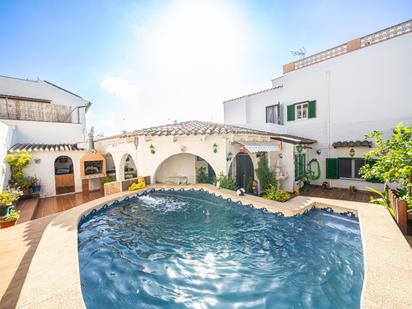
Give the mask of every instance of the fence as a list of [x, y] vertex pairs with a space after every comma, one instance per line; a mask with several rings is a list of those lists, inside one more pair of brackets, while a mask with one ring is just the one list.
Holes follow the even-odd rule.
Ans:
[[395, 219], [402, 233], [406, 235], [408, 231], [408, 215], [407, 211], [408, 207], [407, 202], [398, 198], [396, 191], [387, 187], [386, 188], [388, 194], [389, 204], [390, 206], [393, 210], [395, 214]]
[[73, 110], [72, 106], [61, 105], [57, 104], [35, 102], [31, 101], [4, 98], [0, 98], [0, 118], [3, 119], [36, 121], [51, 122], [78, 123], [79, 119], [75, 119], [78, 115], [75, 113], [72, 114]]

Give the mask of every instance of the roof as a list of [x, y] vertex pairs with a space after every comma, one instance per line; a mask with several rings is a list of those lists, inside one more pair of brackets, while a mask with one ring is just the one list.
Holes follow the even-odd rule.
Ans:
[[269, 136], [275, 134], [271, 132], [250, 129], [232, 125], [209, 122], [194, 120], [196, 121], [189, 121], [164, 125], [142, 129], [131, 132], [98, 139], [99, 140], [103, 140], [136, 136], [171, 136], [208, 135], [241, 134], [264, 135]]
[[0, 94], [0, 98], [15, 100], [28, 101], [43, 103], [51, 103], [51, 100], [45, 99], [36, 98], [30, 97], [16, 96], [4, 94]]
[[298, 136], [286, 134], [273, 134], [273, 136], [271, 136], [271, 140], [272, 139], [280, 141], [285, 142], [292, 144], [306, 144], [306, 145], [315, 143], [318, 141], [311, 139], [303, 138]]
[[358, 140], [356, 141], [341, 141], [335, 142], [331, 145], [335, 148], [350, 147], [367, 147], [371, 148], [372, 146], [372, 142], [370, 141], [364, 140], [362, 141]]
[[223, 124], [211, 122], [200, 121], [194, 120], [196, 121], [189, 121], [164, 125], [138, 130], [132, 132], [105, 137], [98, 139], [98, 141], [139, 136], [178, 136], [201, 135], [222, 135], [231, 134], [260, 135], [269, 136], [273, 139], [295, 144], [311, 144], [317, 141], [285, 134], [279, 134], [271, 132], [252, 129], [242, 127], [233, 125]]
[[77, 144], [39, 144], [23, 143], [19, 143], [14, 145], [7, 151], [12, 152], [18, 152], [24, 150], [31, 152], [39, 152], [60, 151], [82, 151], [85, 149], [78, 148]]
[[243, 95], [239, 97], [234, 98], [223, 101], [223, 104], [233, 101], [250, 96], [262, 93], [269, 91], [278, 89], [283, 88], [283, 85], [280, 85], [266, 89], [261, 90], [256, 92], [244, 95]]

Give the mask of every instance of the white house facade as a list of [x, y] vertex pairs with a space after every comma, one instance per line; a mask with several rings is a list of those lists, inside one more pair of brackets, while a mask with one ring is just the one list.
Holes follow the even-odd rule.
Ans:
[[[1, 164], [0, 177], [0, 186], [3, 188], [7, 187], [10, 176], [8, 165], [4, 163], [4, 158], [8, 153], [12, 154], [22, 150], [27, 150], [30, 154], [32, 159], [24, 171], [27, 176], [32, 176], [39, 179], [41, 187], [40, 195], [43, 197], [56, 195], [56, 193], [77, 192], [82, 191], [82, 185], [80, 177], [80, 158], [84, 155], [84, 151], [80, 144], [84, 144], [86, 129], [86, 113], [91, 103], [77, 95], [49, 82], [41, 80], [29, 80], [0, 76], [0, 160]], [[62, 181], [62, 192], [59, 192], [58, 181]]]
[[412, 20], [348, 42], [339, 46], [303, 59], [284, 65], [283, 75], [272, 80], [271, 88], [224, 102], [224, 123], [283, 134], [302, 136], [317, 141], [299, 152], [295, 149], [295, 181], [299, 179], [298, 161], [303, 160], [302, 166], [307, 169], [309, 164], [316, 174], [316, 164], [320, 164], [320, 176], [311, 181], [315, 184], [321, 184], [326, 181], [332, 186], [346, 188], [353, 186], [361, 190], [374, 185], [360, 179], [358, 171], [363, 162], [362, 155], [373, 147], [373, 143], [365, 141], [365, 135], [375, 130], [383, 131], [388, 137], [397, 124], [401, 122], [408, 124], [412, 123], [412, 89], [410, 79], [412, 68]]

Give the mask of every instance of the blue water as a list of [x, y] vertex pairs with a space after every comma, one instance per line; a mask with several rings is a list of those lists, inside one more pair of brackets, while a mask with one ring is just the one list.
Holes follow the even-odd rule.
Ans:
[[334, 215], [317, 209], [301, 216], [288, 218], [238, 205], [203, 192], [190, 192], [157, 192], [121, 203], [117, 206], [92, 216], [80, 224], [78, 238], [81, 281], [84, 300], [88, 308], [322, 308], [359, 308], [363, 279], [363, 255], [358, 221], [341, 215]]

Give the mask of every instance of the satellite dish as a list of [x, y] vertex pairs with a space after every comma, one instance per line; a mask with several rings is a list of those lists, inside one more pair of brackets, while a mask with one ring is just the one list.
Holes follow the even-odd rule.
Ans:
[[298, 58], [301, 59], [305, 58], [306, 52], [306, 51], [304, 47], [299, 48], [301, 49], [295, 51], [291, 51], [291, 54], [296, 57], [300, 57]]

